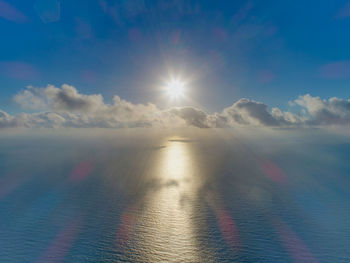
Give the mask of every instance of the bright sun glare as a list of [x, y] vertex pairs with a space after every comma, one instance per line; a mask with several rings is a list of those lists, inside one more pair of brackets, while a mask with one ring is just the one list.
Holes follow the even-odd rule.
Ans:
[[179, 98], [184, 96], [185, 86], [184, 88], [184, 83], [179, 80], [174, 79], [176, 80], [172, 80], [167, 84], [166, 89], [166, 91], [170, 98], [173, 99], [179, 99]]

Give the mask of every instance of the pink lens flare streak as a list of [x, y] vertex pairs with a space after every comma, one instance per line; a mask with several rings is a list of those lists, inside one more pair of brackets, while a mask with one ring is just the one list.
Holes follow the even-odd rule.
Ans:
[[80, 162], [72, 171], [70, 177], [71, 180], [77, 182], [83, 181], [85, 179], [94, 171], [94, 166], [92, 162], [90, 161], [82, 161], [84, 162]]
[[231, 248], [235, 250], [239, 250], [240, 246], [240, 238], [238, 229], [236, 225], [235, 221], [229, 212], [225, 207], [225, 206], [217, 201], [210, 195], [208, 197], [208, 202], [215, 214], [217, 221], [218, 226], [223, 237], [226, 242]]
[[13, 6], [6, 2], [0, 0], [0, 17], [4, 18], [10, 21], [17, 23], [24, 23], [28, 21], [28, 18], [21, 12]]
[[284, 246], [290, 255], [294, 260], [295, 262], [304, 263], [302, 262], [309, 263], [317, 263], [318, 261], [313, 255], [312, 253], [307, 246], [303, 241], [301, 238], [300, 239], [294, 230], [284, 222], [281, 219], [280, 221], [275, 223], [274, 225], [279, 235]]
[[5, 176], [0, 179], [0, 199], [8, 194], [9, 194], [17, 188], [27, 180], [24, 178], [20, 178], [15, 174], [10, 174]]
[[81, 224], [80, 219], [75, 219], [62, 229], [54, 239], [51, 244], [45, 252], [43, 256], [38, 260], [38, 263], [57, 262], [62, 262], [66, 255], [69, 251], [77, 238], [79, 233], [79, 227]]
[[235, 221], [234, 220], [228, 211], [224, 209], [218, 209], [216, 212], [218, 223], [220, 230], [227, 243], [231, 245], [236, 249], [239, 247], [239, 236]]
[[274, 162], [267, 160], [261, 164], [261, 169], [264, 173], [271, 181], [282, 184], [282, 183], [286, 183], [288, 179], [287, 176]]
[[129, 240], [136, 224], [136, 217], [134, 213], [133, 214], [134, 207], [131, 207], [126, 210], [121, 217], [121, 221], [118, 228], [115, 241], [116, 246], [121, 248], [125, 247]]
[[38, 70], [32, 65], [28, 63], [19, 61], [3, 61], [1, 62], [0, 63], [0, 68], [3, 74], [10, 78], [22, 80], [33, 80], [37, 78], [40, 74]]

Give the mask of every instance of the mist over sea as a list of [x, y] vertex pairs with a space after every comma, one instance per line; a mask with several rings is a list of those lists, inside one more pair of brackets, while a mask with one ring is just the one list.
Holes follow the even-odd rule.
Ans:
[[68, 131], [43, 130], [31, 131], [1, 131], [0, 138], [0, 262], [333, 262], [350, 262], [350, 136], [330, 130], [307, 129], [303, 130], [223, 129], [156, 130], [150, 129], [104, 130], [74, 130]]

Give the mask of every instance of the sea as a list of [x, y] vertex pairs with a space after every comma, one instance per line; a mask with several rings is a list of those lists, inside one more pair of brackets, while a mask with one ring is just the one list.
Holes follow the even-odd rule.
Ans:
[[350, 137], [346, 132], [326, 131], [319, 129], [290, 130], [276, 129], [182, 129], [162, 130], [134, 128], [114, 130], [92, 129], [0, 131], [0, 262], [12, 263], [19, 262], [151, 262], [198, 262], [202, 263], [219, 262], [282, 262], [315, 262], [350, 263]]

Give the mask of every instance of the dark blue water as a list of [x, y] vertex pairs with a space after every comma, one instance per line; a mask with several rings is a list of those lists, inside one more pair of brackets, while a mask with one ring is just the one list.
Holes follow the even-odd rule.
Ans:
[[0, 262], [350, 262], [350, 161], [350, 141], [348, 137], [313, 131], [304, 132], [288, 131], [276, 131], [268, 133], [208, 130], [174, 131], [157, 132], [146, 130], [136, 131], [92, 131], [88, 132], [74, 131], [63, 134], [51, 131], [41, 131], [19, 134], [3, 133], [0, 137]]

